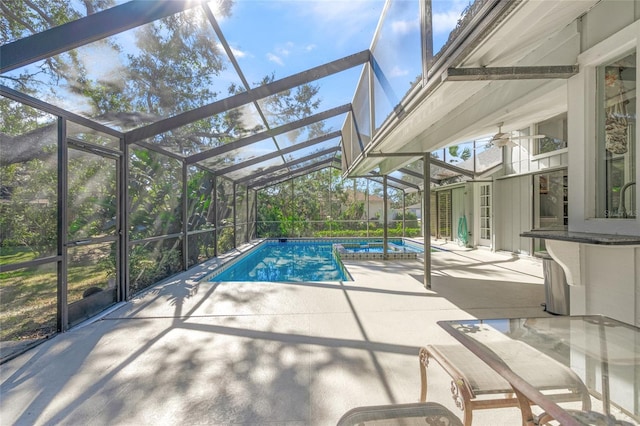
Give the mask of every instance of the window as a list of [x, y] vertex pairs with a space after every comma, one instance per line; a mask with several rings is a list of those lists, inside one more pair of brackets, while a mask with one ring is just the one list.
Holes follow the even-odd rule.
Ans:
[[534, 175], [534, 229], [566, 229], [568, 225], [568, 179], [567, 170], [561, 170]]
[[597, 164], [597, 217], [608, 218], [632, 218], [636, 216], [637, 205], [635, 197], [636, 155], [636, 53], [634, 52], [597, 68], [597, 120], [598, 125], [596, 158]]
[[452, 193], [449, 189], [448, 191], [442, 191], [438, 192], [438, 238], [447, 239], [451, 239], [452, 237], [451, 229], [452, 199]]
[[567, 114], [564, 113], [536, 124], [536, 131], [534, 150], [535, 154], [542, 154], [555, 151], [560, 149], [567, 148]]
[[492, 230], [491, 229], [491, 217], [492, 215], [491, 210], [492, 206], [491, 199], [492, 196], [491, 191], [491, 184], [480, 184], [480, 239], [490, 243]]

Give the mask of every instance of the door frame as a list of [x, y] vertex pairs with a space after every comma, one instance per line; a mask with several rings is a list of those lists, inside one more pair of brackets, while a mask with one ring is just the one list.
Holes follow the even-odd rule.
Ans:
[[[60, 167], [60, 196], [61, 219], [59, 225], [59, 235], [61, 260], [58, 273], [59, 277], [58, 303], [59, 329], [63, 332], [85, 319], [71, 318], [68, 299], [69, 281], [69, 251], [77, 247], [111, 243], [115, 243], [115, 271], [114, 294], [111, 298], [108, 294], [92, 296], [93, 301], [87, 301], [86, 306], [74, 307], [71, 311], [96, 310], [89, 315], [90, 317], [116, 303], [125, 300], [126, 296], [124, 289], [124, 278], [122, 272], [124, 243], [122, 229], [123, 205], [123, 162], [124, 156], [121, 150], [92, 144], [66, 136], [66, 121], [61, 130], [60, 145], [61, 156], [64, 160], [64, 166]], [[116, 203], [115, 210], [115, 230], [112, 235], [74, 240], [68, 240], [69, 217], [68, 212], [69, 170], [68, 165], [69, 154], [71, 150], [79, 151], [106, 159], [114, 162], [115, 190], [114, 198]], [[121, 139], [120, 148], [123, 144]]]
[[[476, 225], [475, 229], [477, 229], [476, 236], [476, 245], [480, 247], [485, 247], [494, 248], [494, 226], [493, 222], [494, 210], [493, 194], [494, 194], [493, 182], [488, 181], [486, 182], [478, 182], [476, 186], [475, 196], [475, 200], [477, 215]], [[483, 220], [487, 211], [488, 213], [488, 227], [483, 225]], [[482, 189], [484, 186], [489, 188], [489, 194], [483, 194]], [[488, 238], [483, 238], [485, 229], [488, 229]], [[483, 201], [488, 201], [488, 205], [483, 205]]]

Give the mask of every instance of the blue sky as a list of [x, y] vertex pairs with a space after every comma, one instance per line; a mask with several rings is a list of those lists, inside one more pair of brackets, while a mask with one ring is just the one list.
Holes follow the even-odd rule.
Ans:
[[[385, 6], [385, 0], [236, 0], [229, 18], [218, 17], [221, 28], [250, 84], [255, 84], [268, 74], [279, 79], [370, 48], [382, 12]], [[389, 82], [393, 95], [384, 107], [388, 111], [404, 95], [421, 71], [420, 56], [419, 0], [393, 0], [380, 30], [383, 36], [372, 52]], [[121, 70], [127, 69], [123, 53], [129, 53], [136, 46], [134, 29], [113, 37], [124, 50], [116, 51], [101, 43], [94, 43], [80, 48], [80, 60], [84, 61], [89, 77], [96, 80], [122, 80]], [[363, 67], [356, 68], [313, 83], [320, 85], [321, 110], [351, 102]], [[468, 0], [433, 0], [434, 47], [437, 52], [455, 25], [463, 9], [469, 4]], [[45, 100], [79, 113], [91, 113], [86, 100], [70, 92], [63, 86], [41, 96]], [[230, 65], [217, 81], [216, 88], [224, 96], [229, 82], [240, 82]], [[387, 115], [387, 111], [380, 111], [379, 116]], [[214, 9], [216, 0], [210, 3]]]
[[[265, 76], [273, 73], [278, 79], [369, 48], [385, 4], [384, 0], [237, 0], [232, 10], [232, 16], [219, 21], [221, 27], [250, 83], [255, 83]], [[420, 37], [418, 0], [395, 0], [392, 4], [383, 27], [385, 45], [379, 45], [374, 52], [392, 86], [397, 89], [400, 98], [420, 72]], [[447, 0], [433, 0], [434, 47], [436, 51], [442, 46], [460, 16], [461, 11], [468, 5], [469, 1]], [[349, 99], [353, 94], [359, 71], [345, 79], [350, 80]]]
[[[320, 64], [338, 56], [369, 48], [385, 2], [381, 0], [237, 0], [233, 8], [231, 18], [219, 19], [224, 32], [240, 58], [260, 58], [265, 59], [280, 67], [285, 68], [297, 63], [305, 57], [317, 56]], [[470, 2], [462, 0], [433, 0], [433, 11], [434, 44], [436, 49], [444, 43], [449, 32], [455, 25], [462, 11]], [[392, 24], [394, 32], [398, 34], [412, 34], [419, 38], [418, 0], [395, 0], [396, 9], [403, 8], [413, 10], [415, 14], [394, 19]]]

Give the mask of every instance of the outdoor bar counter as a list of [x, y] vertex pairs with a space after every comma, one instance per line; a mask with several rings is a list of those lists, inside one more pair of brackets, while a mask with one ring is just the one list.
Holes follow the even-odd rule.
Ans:
[[570, 292], [570, 315], [602, 314], [636, 326], [640, 326], [640, 302], [636, 302], [636, 294], [640, 281], [640, 270], [636, 265], [640, 264], [640, 235], [608, 234], [570, 231], [566, 230], [533, 230], [519, 234], [523, 237], [544, 239], [546, 251], [563, 269]]
[[555, 240], [573, 242], [586, 244], [607, 245], [640, 245], [640, 236], [635, 236], [612, 234], [586, 233], [582, 232], [576, 232], [564, 230], [532, 230], [519, 234], [523, 237], [538, 238], [548, 240]]

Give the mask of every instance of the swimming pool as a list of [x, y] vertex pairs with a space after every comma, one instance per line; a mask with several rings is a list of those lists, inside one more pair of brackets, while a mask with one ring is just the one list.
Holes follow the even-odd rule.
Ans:
[[254, 282], [258, 281], [279, 282], [324, 281], [348, 281], [352, 280], [337, 256], [333, 253], [333, 241], [319, 242], [268, 240], [246, 255], [231, 263], [220, 268], [220, 271], [211, 277], [210, 281], [218, 282], [225, 281], [243, 281]]

